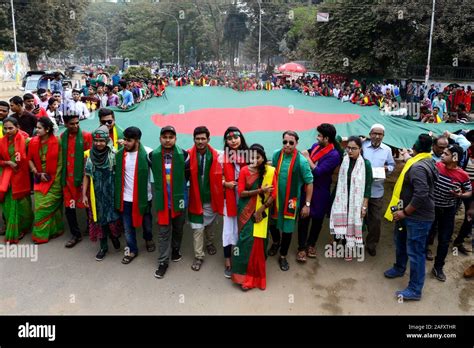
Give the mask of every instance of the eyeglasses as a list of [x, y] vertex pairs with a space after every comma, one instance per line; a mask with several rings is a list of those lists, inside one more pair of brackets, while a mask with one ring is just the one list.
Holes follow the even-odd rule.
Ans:
[[103, 125], [112, 125], [114, 121], [112, 120], [104, 120], [99, 122]]
[[346, 149], [346, 151], [350, 152], [355, 151], [357, 151], [361, 148], [357, 147], [351, 147], [347, 146]]
[[296, 142], [289, 140], [291, 141], [283, 140], [283, 145], [285, 145], [289, 143], [289, 145], [293, 146], [295, 143]]

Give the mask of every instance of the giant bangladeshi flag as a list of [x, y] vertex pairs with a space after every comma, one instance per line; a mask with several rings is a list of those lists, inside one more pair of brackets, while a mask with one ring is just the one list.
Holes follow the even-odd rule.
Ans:
[[[123, 129], [130, 126], [137, 126], [143, 131], [142, 142], [153, 149], [159, 145], [159, 135], [161, 127], [172, 124], [178, 132], [178, 144], [184, 148], [190, 148], [193, 144], [192, 134], [195, 127], [205, 125], [211, 130], [211, 145], [219, 149], [223, 149], [223, 133], [228, 126], [238, 126], [246, 137], [248, 144], [259, 143], [264, 146], [268, 154], [281, 147], [281, 133], [289, 129], [297, 131], [300, 136], [299, 149], [307, 148], [314, 143], [317, 135], [316, 127], [322, 123], [330, 123], [334, 124], [340, 136], [345, 137], [352, 135], [368, 135], [371, 125], [375, 123], [382, 123], [386, 129], [384, 143], [399, 148], [411, 147], [419, 134], [431, 131], [435, 134], [441, 134], [445, 129], [453, 132], [461, 129], [474, 129], [474, 124], [461, 125], [457, 124], [428, 124], [382, 115], [376, 106], [366, 107], [341, 102], [331, 97], [310, 97], [291, 90], [257, 91], [239, 92], [223, 87], [167, 87], [166, 97], [154, 98], [141, 103], [131, 111], [125, 112], [116, 111], [116, 122]], [[92, 113], [90, 120], [81, 121], [81, 128], [91, 131], [100, 125], [96, 113]]]

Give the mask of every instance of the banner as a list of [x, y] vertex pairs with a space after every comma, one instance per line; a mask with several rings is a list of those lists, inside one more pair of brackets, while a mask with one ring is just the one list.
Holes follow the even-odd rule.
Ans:
[[[9, 82], [16, 81], [15, 52], [3, 51], [0, 50], [0, 81]], [[18, 52], [18, 75], [20, 80], [30, 69], [27, 54], [23, 52]]]

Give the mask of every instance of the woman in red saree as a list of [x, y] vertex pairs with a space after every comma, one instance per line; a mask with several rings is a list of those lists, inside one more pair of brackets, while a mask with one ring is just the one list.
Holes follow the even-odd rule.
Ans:
[[234, 283], [239, 284], [244, 291], [257, 287], [263, 290], [266, 288], [266, 269], [265, 265], [268, 228], [268, 219], [269, 213], [268, 209], [272, 204], [276, 196], [276, 190], [273, 189], [277, 187], [275, 168], [266, 164], [267, 160], [264, 149], [261, 145], [255, 144], [250, 147], [250, 153], [254, 154], [252, 164], [243, 168], [240, 173], [238, 184], [239, 201], [238, 206], [238, 216], [239, 238], [236, 247], [239, 252], [236, 256], [234, 252], [232, 263], [232, 279]]
[[29, 139], [28, 134], [20, 130], [18, 122], [15, 118], [9, 117], [3, 121], [3, 129], [4, 135], [0, 140], [0, 205], [6, 220], [6, 224], [5, 243], [17, 243], [31, 228], [33, 220], [33, 214], [30, 195], [31, 189], [29, 174], [28, 160], [26, 151]]

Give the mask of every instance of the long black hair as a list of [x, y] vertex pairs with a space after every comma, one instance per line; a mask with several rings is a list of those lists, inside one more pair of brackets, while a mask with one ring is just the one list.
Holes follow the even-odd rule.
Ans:
[[251, 153], [256, 153], [263, 157], [263, 161], [261, 165], [257, 167], [259, 175], [259, 178], [263, 178], [266, 172], [266, 167], [265, 167], [268, 161], [266, 155], [264, 148], [262, 145], [256, 143], [256, 144], [251, 145], [250, 149], [249, 149]]
[[48, 135], [53, 135], [54, 133], [54, 125], [50, 118], [46, 116], [42, 116], [38, 121], [38, 123], [40, 123], [47, 132]]

